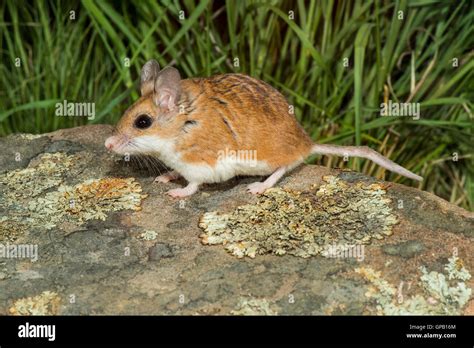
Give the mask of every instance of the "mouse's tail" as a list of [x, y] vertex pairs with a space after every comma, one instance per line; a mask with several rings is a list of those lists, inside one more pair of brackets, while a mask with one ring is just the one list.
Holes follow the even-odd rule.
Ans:
[[386, 169], [411, 179], [419, 181], [423, 181], [422, 177], [415, 174], [380, 154], [374, 150], [366, 146], [342, 146], [336, 145], [314, 144], [311, 151], [311, 154], [334, 155], [352, 157], [359, 157], [368, 159]]

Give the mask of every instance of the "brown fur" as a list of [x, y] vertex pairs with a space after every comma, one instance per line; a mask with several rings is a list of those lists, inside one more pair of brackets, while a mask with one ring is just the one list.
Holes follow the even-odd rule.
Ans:
[[[299, 124], [293, 114], [289, 114], [289, 105], [281, 93], [264, 82], [242, 74], [226, 74], [203, 78], [186, 79], [180, 81], [181, 93], [177, 108], [172, 111], [162, 110], [153, 103], [151, 93], [143, 96], [127, 110], [117, 126], [117, 132], [131, 136], [152, 135], [165, 139], [173, 137], [177, 140], [176, 149], [185, 161], [195, 164], [204, 163], [215, 165], [220, 150], [256, 150], [258, 160], [266, 161], [272, 169], [290, 165], [301, 161], [310, 154], [313, 144], [310, 138]], [[142, 131], [134, 128], [133, 123], [139, 114], [147, 114], [156, 120], [151, 127]]]

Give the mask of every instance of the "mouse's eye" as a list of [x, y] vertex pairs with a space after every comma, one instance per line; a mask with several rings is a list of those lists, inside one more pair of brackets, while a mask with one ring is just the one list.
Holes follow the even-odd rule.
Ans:
[[134, 123], [135, 127], [141, 129], [145, 129], [150, 127], [153, 121], [151, 117], [147, 115], [143, 114], [137, 117]]

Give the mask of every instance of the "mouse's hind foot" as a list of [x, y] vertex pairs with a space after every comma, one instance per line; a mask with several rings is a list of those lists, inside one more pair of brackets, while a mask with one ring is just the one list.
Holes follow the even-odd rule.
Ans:
[[273, 187], [278, 181], [286, 172], [286, 168], [284, 167], [280, 167], [265, 180], [266, 181], [260, 182], [255, 182], [247, 186], [247, 191], [253, 194], [260, 194], [264, 193], [267, 189]]

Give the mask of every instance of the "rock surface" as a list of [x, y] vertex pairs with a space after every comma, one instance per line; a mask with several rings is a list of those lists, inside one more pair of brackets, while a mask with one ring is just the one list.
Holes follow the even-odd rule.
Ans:
[[[0, 314], [229, 314], [233, 315], [272, 314], [474, 314], [472, 295], [473, 280], [468, 273], [474, 269], [474, 215], [431, 194], [405, 186], [376, 180], [354, 172], [305, 165], [298, 168], [280, 182], [277, 189], [260, 198], [246, 193], [245, 186], [259, 178], [236, 178], [225, 183], [205, 186], [195, 196], [182, 200], [173, 199], [163, 194], [169, 189], [183, 185], [184, 181], [163, 184], [153, 183], [154, 176], [166, 170], [149, 161], [127, 161], [106, 151], [102, 144], [113, 128], [109, 126], [86, 126], [38, 136], [17, 135], [1, 138], [0, 173]], [[224, 223], [212, 231], [207, 219]], [[340, 247], [345, 247], [345, 253], [333, 254]], [[339, 185], [336, 190], [329, 182]]]

